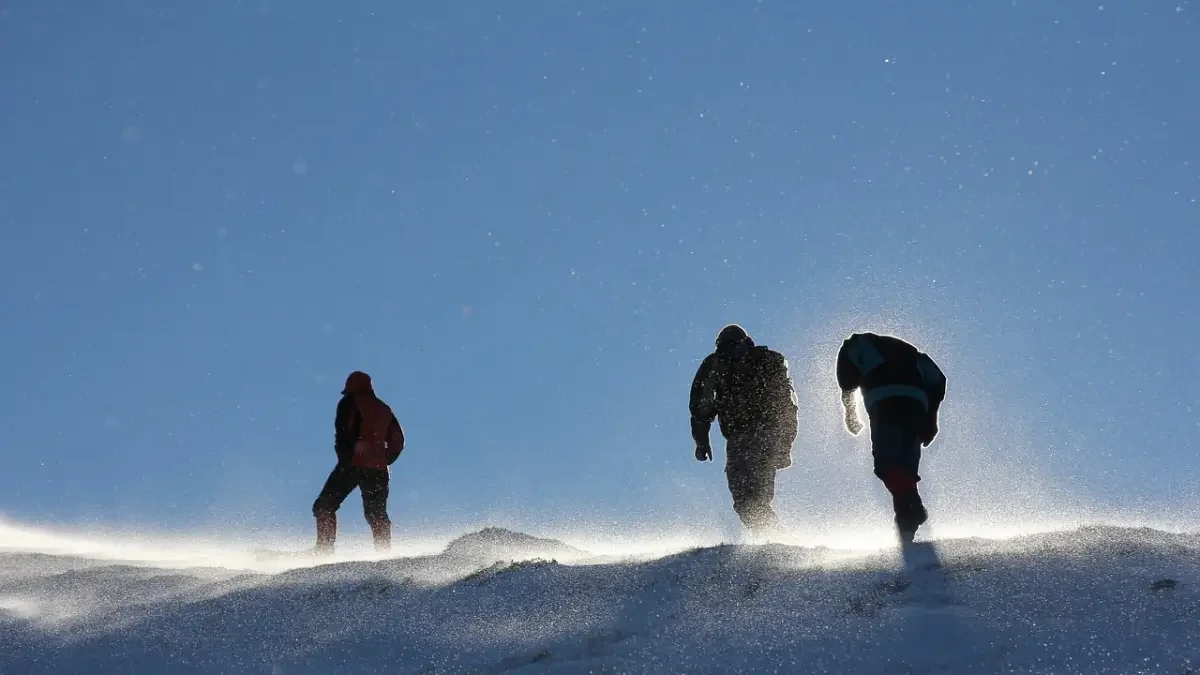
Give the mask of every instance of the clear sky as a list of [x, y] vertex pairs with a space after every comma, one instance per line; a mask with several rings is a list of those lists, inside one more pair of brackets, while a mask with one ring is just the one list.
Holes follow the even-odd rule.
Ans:
[[[331, 422], [347, 372], [366, 369], [405, 427], [409, 446], [393, 469], [391, 515], [399, 533], [491, 523], [633, 530], [696, 524], [736, 531], [721, 468], [724, 447], [714, 427], [716, 463], [695, 462], [686, 413], [690, 380], [723, 324], [735, 321], [789, 358], [802, 406], [794, 468], [780, 475], [778, 509], [801, 527], [890, 524], [882, 489], [871, 475], [868, 442], [842, 432], [832, 359], [850, 330], [893, 331], [930, 351], [950, 377], [940, 439], [925, 455], [932, 527], [986, 520], [1024, 522], [1095, 510], [1199, 516], [1196, 226], [1200, 223], [1200, 7], [1184, 2], [1047, 3], [751, 2], [194, 2], [8, 2], [0, 13], [0, 454], [0, 516], [33, 523], [108, 523], [193, 531], [311, 531], [311, 504], [334, 461]], [[342, 511], [346, 532], [365, 532], [357, 493]]]

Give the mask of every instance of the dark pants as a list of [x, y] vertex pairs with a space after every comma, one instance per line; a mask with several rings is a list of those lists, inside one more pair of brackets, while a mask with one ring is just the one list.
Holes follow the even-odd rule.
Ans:
[[918, 420], [890, 419], [886, 418], [878, 420], [872, 419], [871, 426], [872, 453], [874, 462], [874, 473], [885, 485], [892, 497], [896, 525], [901, 532], [907, 534], [913, 533], [928, 517], [916, 485], [920, 482], [919, 468], [921, 457], [921, 444], [920, 435], [923, 429]]
[[313, 506], [313, 514], [317, 521], [317, 549], [321, 552], [331, 552], [336, 539], [337, 527], [336, 513], [344, 501], [355, 488], [360, 488], [366, 520], [371, 528], [376, 551], [390, 551], [391, 537], [391, 523], [387, 513], [387, 502], [389, 494], [389, 472], [385, 470], [370, 469], [339, 463], [331, 472]]
[[771, 505], [775, 496], [776, 462], [770, 442], [762, 437], [748, 435], [733, 437], [727, 441], [725, 471], [734, 509], [743, 524], [756, 533], [763, 533], [778, 524], [778, 518]]

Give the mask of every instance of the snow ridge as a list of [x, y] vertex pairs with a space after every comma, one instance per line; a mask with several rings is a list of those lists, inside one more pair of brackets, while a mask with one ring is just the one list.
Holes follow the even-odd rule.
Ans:
[[460, 537], [435, 554], [388, 559], [306, 564], [275, 573], [198, 566], [182, 569], [32, 552], [0, 554], [0, 673], [260, 673], [274, 675], [333, 673], [760, 673], [1200, 673], [1200, 535], [1101, 526], [1002, 540], [963, 539], [921, 543], [850, 557], [826, 550], [774, 544], [704, 546], [653, 559], [599, 557], [559, 541], [493, 528]]

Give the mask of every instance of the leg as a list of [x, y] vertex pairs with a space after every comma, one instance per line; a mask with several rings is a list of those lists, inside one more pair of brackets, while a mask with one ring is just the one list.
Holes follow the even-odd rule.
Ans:
[[749, 447], [737, 441], [731, 441], [727, 446], [726, 475], [734, 509], [745, 526], [757, 534], [764, 533], [778, 524], [778, 518], [771, 505], [775, 494], [775, 477], [774, 458], [757, 452], [755, 447]]
[[918, 527], [926, 521], [928, 516], [917, 487], [920, 480], [919, 469], [921, 450], [918, 430], [910, 425], [889, 422], [872, 424], [871, 433], [875, 474], [884, 484], [892, 496], [895, 523], [903, 539], [911, 541]]
[[332, 553], [337, 531], [336, 513], [345, 499], [357, 485], [357, 475], [351, 467], [338, 464], [331, 472], [313, 506], [313, 512], [317, 525], [317, 536], [316, 551], [323, 554]]
[[380, 552], [389, 551], [391, 546], [391, 524], [387, 511], [387, 502], [389, 495], [390, 476], [388, 470], [364, 469], [359, 469], [361, 475], [360, 486], [362, 495], [365, 517], [372, 531], [375, 549]]
[[731, 495], [733, 499], [733, 507], [743, 524], [756, 534], [763, 534], [778, 524], [778, 518], [772, 507], [774, 493], [775, 469], [749, 471], [727, 470], [727, 478]]

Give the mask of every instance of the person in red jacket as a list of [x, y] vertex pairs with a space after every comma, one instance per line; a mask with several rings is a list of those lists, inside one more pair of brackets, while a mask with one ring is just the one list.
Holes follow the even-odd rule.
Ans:
[[335, 415], [335, 450], [337, 462], [313, 505], [317, 531], [316, 552], [324, 554], [332, 553], [337, 531], [336, 511], [355, 488], [360, 489], [366, 519], [371, 529], [376, 550], [384, 553], [391, 549], [391, 522], [387, 513], [387, 501], [389, 494], [390, 465], [396, 461], [404, 446], [404, 433], [391, 408], [376, 396], [370, 376], [359, 370], [348, 375]]

